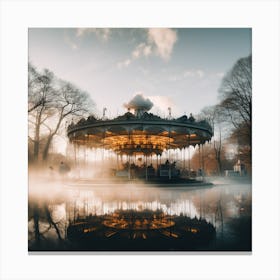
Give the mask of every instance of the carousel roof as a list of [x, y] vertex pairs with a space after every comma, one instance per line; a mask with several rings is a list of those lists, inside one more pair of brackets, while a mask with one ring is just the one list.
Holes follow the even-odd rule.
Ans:
[[98, 119], [93, 116], [91, 116], [86, 119], [82, 118], [75, 124], [73, 123], [69, 125], [67, 133], [69, 138], [72, 143], [80, 145], [85, 145], [91, 148], [102, 148], [114, 151], [119, 154], [161, 154], [164, 150], [181, 148], [203, 144], [211, 139], [213, 135], [213, 129], [206, 120], [196, 121], [191, 115], [188, 117], [184, 115], [178, 118], [162, 118], [146, 111], [135, 111], [135, 115], [129, 111], [122, 115], [112, 119]]
[[[102, 119], [98, 119], [93, 116], [91, 116], [86, 119], [81, 119], [75, 124], [72, 123], [68, 128], [68, 137], [72, 143], [80, 145], [85, 145], [92, 148], [102, 148], [114, 151], [119, 154], [143, 154], [147, 155], [152, 154], [160, 154], [164, 151], [170, 149], [179, 149], [204, 143], [212, 138], [213, 134], [212, 128], [206, 120], [196, 121], [192, 115], [188, 117], [185, 115], [179, 118], [175, 119], [171, 117], [171, 108], [169, 108], [169, 118], [164, 118], [147, 112], [152, 108], [153, 104], [150, 99], [146, 98], [141, 94], [137, 94], [129, 102], [123, 105], [129, 110], [125, 114], [112, 119], [105, 118], [105, 108]], [[132, 109], [134, 113], [129, 112]]]

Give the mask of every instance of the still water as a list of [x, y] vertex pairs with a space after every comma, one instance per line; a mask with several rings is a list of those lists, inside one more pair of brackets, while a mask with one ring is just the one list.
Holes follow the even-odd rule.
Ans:
[[[89, 219], [99, 219], [101, 225], [103, 219], [110, 217], [116, 218], [117, 213], [152, 213], [154, 221], [156, 215], [177, 221], [178, 217], [182, 217], [191, 221], [201, 221], [215, 229], [215, 236], [206, 242], [195, 243], [190, 247], [183, 246], [184, 239], [177, 245], [173, 245], [169, 248], [163, 246], [162, 250], [182, 251], [251, 251], [251, 184], [231, 181], [216, 181], [212, 187], [159, 187], [146, 185], [132, 184], [113, 185], [108, 184], [100, 186], [87, 183], [73, 183], [58, 181], [52, 183], [40, 182], [31, 182], [29, 192], [29, 219], [28, 223], [29, 237], [29, 250], [65, 250], [94, 251], [96, 239], [89, 239], [85, 242], [79, 243], [84, 237], [79, 235], [79, 241], [70, 238], [69, 229], [72, 225], [82, 224]], [[113, 242], [120, 242], [121, 238], [135, 239], [139, 246], [135, 250], [144, 242], [148, 243], [142, 239], [149, 239], [150, 228], [141, 231], [141, 240], [136, 233], [132, 236], [116, 235]], [[106, 232], [102, 229], [105, 241], [115, 233], [111, 230]], [[97, 231], [99, 226], [91, 226], [83, 231]], [[144, 250], [149, 250], [148, 244]], [[94, 246], [87, 245], [92, 242]], [[166, 233], [161, 229], [160, 233]], [[173, 233], [174, 239], [177, 234]], [[172, 237], [170, 228], [170, 238]], [[105, 249], [110, 250], [110, 246]], [[121, 247], [117, 248], [121, 252]]]

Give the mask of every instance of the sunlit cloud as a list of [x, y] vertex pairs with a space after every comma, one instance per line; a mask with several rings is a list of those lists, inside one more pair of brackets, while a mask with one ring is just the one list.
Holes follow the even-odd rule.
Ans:
[[155, 113], [163, 116], [167, 116], [169, 112], [167, 108], [171, 108], [171, 114], [178, 114], [178, 108], [175, 104], [172, 98], [168, 96], [152, 95], [150, 96], [145, 96], [148, 98], [153, 102], [154, 106], [151, 110]]
[[132, 53], [132, 57], [136, 59], [137, 58], [141, 57], [142, 56], [148, 56], [152, 54], [152, 46], [145, 43], [140, 43], [134, 50]]
[[131, 101], [127, 104], [123, 105], [127, 108], [133, 108], [136, 103], [139, 105], [144, 106], [148, 108], [148, 110], [151, 109], [151, 112], [165, 117], [169, 114], [168, 108], [171, 108], [171, 110], [175, 115], [178, 111], [178, 107], [175, 104], [172, 98], [168, 96], [152, 95], [147, 95], [142, 91], [135, 91], [133, 95], [134, 96]]
[[111, 30], [108, 28], [78, 28], [76, 31], [76, 37], [83, 37], [90, 34], [94, 34], [100, 39], [104, 41], [107, 41], [109, 38], [111, 34]]
[[132, 109], [141, 108], [147, 110], [147, 111], [151, 109], [153, 106], [154, 105], [149, 98], [145, 98], [142, 92], [137, 92], [134, 96], [129, 102], [124, 104], [125, 109], [126, 108], [130, 108]]
[[120, 62], [118, 64], [118, 68], [128, 67], [133, 60], [139, 59], [142, 57], [146, 57], [154, 55], [159, 57], [166, 61], [170, 59], [173, 48], [177, 40], [177, 32], [169, 28], [151, 28], [146, 30], [147, 36], [146, 41], [138, 44], [131, 53], [130, 58], [123, 61], [128, 61], [129, 59], [130, 63], [126, 63]]
[[167, 60], [170, 58], [173, 48], [174, 45], [177, 40], [177, 32], [169, 28], [152, 28], [148, 30], [148, 36], [149, 40], [155, 47], [155, 51], [159, 56], [165, 60]]

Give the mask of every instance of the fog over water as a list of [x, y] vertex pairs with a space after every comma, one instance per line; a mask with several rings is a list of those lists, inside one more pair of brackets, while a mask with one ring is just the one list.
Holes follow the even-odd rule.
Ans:
[[222, 179], [214, 181], [214, 185], [210, 187], [160, 187], [152, 185], [135, 183], [120, 183], [116, 184], [108, 182], [101, 184], [95, 184], [89, 181], [76, 180], [58, 177], [50, 177], [49, 174], [31, 173], [29, 177], [29, 218], [28, 222], [29, 238], [29, 247], [33, 245], [36, 240], [36, 229], [42, 237], [43, 242], [47, 242], [51, 249], [57, 249], [58, 241], [67, 241], [67, 228], [73, 221], [87, 217], [109, 215], [119, 210], [144, 211], [161, 211], [166, 215], [174, 217], [181, 216], [200, 219], [204, 219], [216, 228], [216, 239], [202, 249], [209, 250], [251, 250], [251, 183], [231, 181]]

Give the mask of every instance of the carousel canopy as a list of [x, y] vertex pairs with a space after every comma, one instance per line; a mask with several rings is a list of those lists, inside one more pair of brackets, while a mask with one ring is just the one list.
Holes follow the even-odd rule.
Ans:
[[[196, 121], [191, 114], [188, 118], [186, 115], [176, 119], [170, 118], [166, 119], [147, 112], [154, 105], [148, 100], [143, 100], [135, 95], [135, 99], [124, 105], [129, 109], [125, 114], [112, 119], [98, 119], [93, 116], [91, 116], [86, 119], [80, 119], [76, 124], [72, 123], [68, 128], [68, 136], [71, 142], [78, 145], [85, 145], [91, 148], [102, 148], [111, 150], [118, 154], [125, 154], [129, 155], [136, 154], [143, 154], [148, 155], [155, 154], [160, 155], [164, 151], [170, 149], [182, 149], [191, 146], [202, 144], [211, 139], [213, 135], [212, 128], [206, 120]], [[134, 113], [130, 113], [130, 109], [134, 109]], [[134, 101], [141, 101], [139, 105]]]

